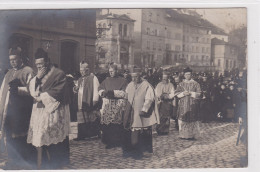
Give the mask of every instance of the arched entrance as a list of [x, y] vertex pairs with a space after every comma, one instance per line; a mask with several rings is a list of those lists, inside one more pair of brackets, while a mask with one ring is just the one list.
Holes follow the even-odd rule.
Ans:
[[77, 53], [78, 43], [70, 40], [66, 40], [61, 42], [61, 47], [60, 52], [61, 50], [60, 61], [60, 68], [66, 73], [74, 73], [76, 71]]

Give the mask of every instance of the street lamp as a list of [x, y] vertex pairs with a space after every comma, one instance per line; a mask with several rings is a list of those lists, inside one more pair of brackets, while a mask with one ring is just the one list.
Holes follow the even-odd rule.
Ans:
[[104, 31], [106, 31], [110, 30], [112, 26], [111, 21], [110, 21], [108, 25], [108, 27], [97, 27], [96, 30], [96, 34], [97, 38], [101, 38], [103, 34]]

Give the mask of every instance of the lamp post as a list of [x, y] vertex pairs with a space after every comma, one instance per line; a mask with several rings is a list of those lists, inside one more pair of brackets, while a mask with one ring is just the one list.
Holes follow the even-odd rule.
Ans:
[[111, 21], [110, 21], [108, 25], [108, 27], [97, 27], [96, 30], [96, 34], [97, 38], [101, 38], [103, 34], [104, 31], [106, 31], [110, 30], [112, 26]]

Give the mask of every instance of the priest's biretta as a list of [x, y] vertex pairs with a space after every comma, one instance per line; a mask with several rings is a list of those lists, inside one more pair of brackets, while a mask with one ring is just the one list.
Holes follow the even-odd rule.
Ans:
[[185, 67], [187, 68], [184, 68], [183, 73], [191, 72], [192, 74], [192, 69], [189, 68], [189, 67]]

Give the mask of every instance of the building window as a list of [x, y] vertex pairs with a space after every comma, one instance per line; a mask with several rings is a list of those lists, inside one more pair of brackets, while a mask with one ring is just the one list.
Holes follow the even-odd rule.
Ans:
[[228, 60], [226, 60], [226, 69], [228, 69]]
[[149, 20], [151, 23], [152, 19], [152, 13], [150, 11], [149, 16]]
[[156, 42], [153, 42], [153, 50], [156, 50]]
[[233, 67], [236, 68], [236, 61], [234, 61], [234, 63]]
[[199, 41], [199, 37], [196, 37], [196, 41], [198, 44]]
[[194, 59], [194, 55], [191, 56], [191, 61], [195, 60]]
[[171, 31], [167, 31], [167, 38], [171, 38]]
[[186, 51], [186, 48], [184, 43], [183, 46], [183, 51]]
[[147, 49], [150, 49], [150, 41], [147, 41]]
[[232, 68], [232, 61], [230, 61], [230, 68]]
[[125, 24], [124, 27], [124, 36], [127, 36], [127, 24]]
[[205, 53], [205, 47], [202, 47], [202, 53]]
[[166, 50], [171, 50], [171, 44], [166, 44]]
[[196, 47], [192, 46], [192, 52], [195, 52], [195, 48]]
[[218, 59], [218, 67], [220, 67], [221, 61], [222, 60]]
[[119, 24], [119, 32], [118, 32], [121, 37], [122, 35], [122, 24]]
[[157, 29], [154, 30], [154, 35], [157, 36], [158, 32], [157, 34]]
[[158, 50], [161, 51], [162, 50], [161, 45], [159, 42], [158, 46]]
[[198, 56], [196, 56], [196, 60], [198, 60]]
[[199, 47], [196, 47], [196, 52], [199, 53]]
[[147, 35], [150, 35], [150, 28], [147, 28]]
[[175, 51], [180, 51], [180, 47], [181, 49], [180, 45], [175, 45]]
[[203, 54], [202, 57], [201, 61], [203, 62], [205, 57]]
[[207, 54], [208, 53], [210, 52], [208, 47], [206, 50]]

